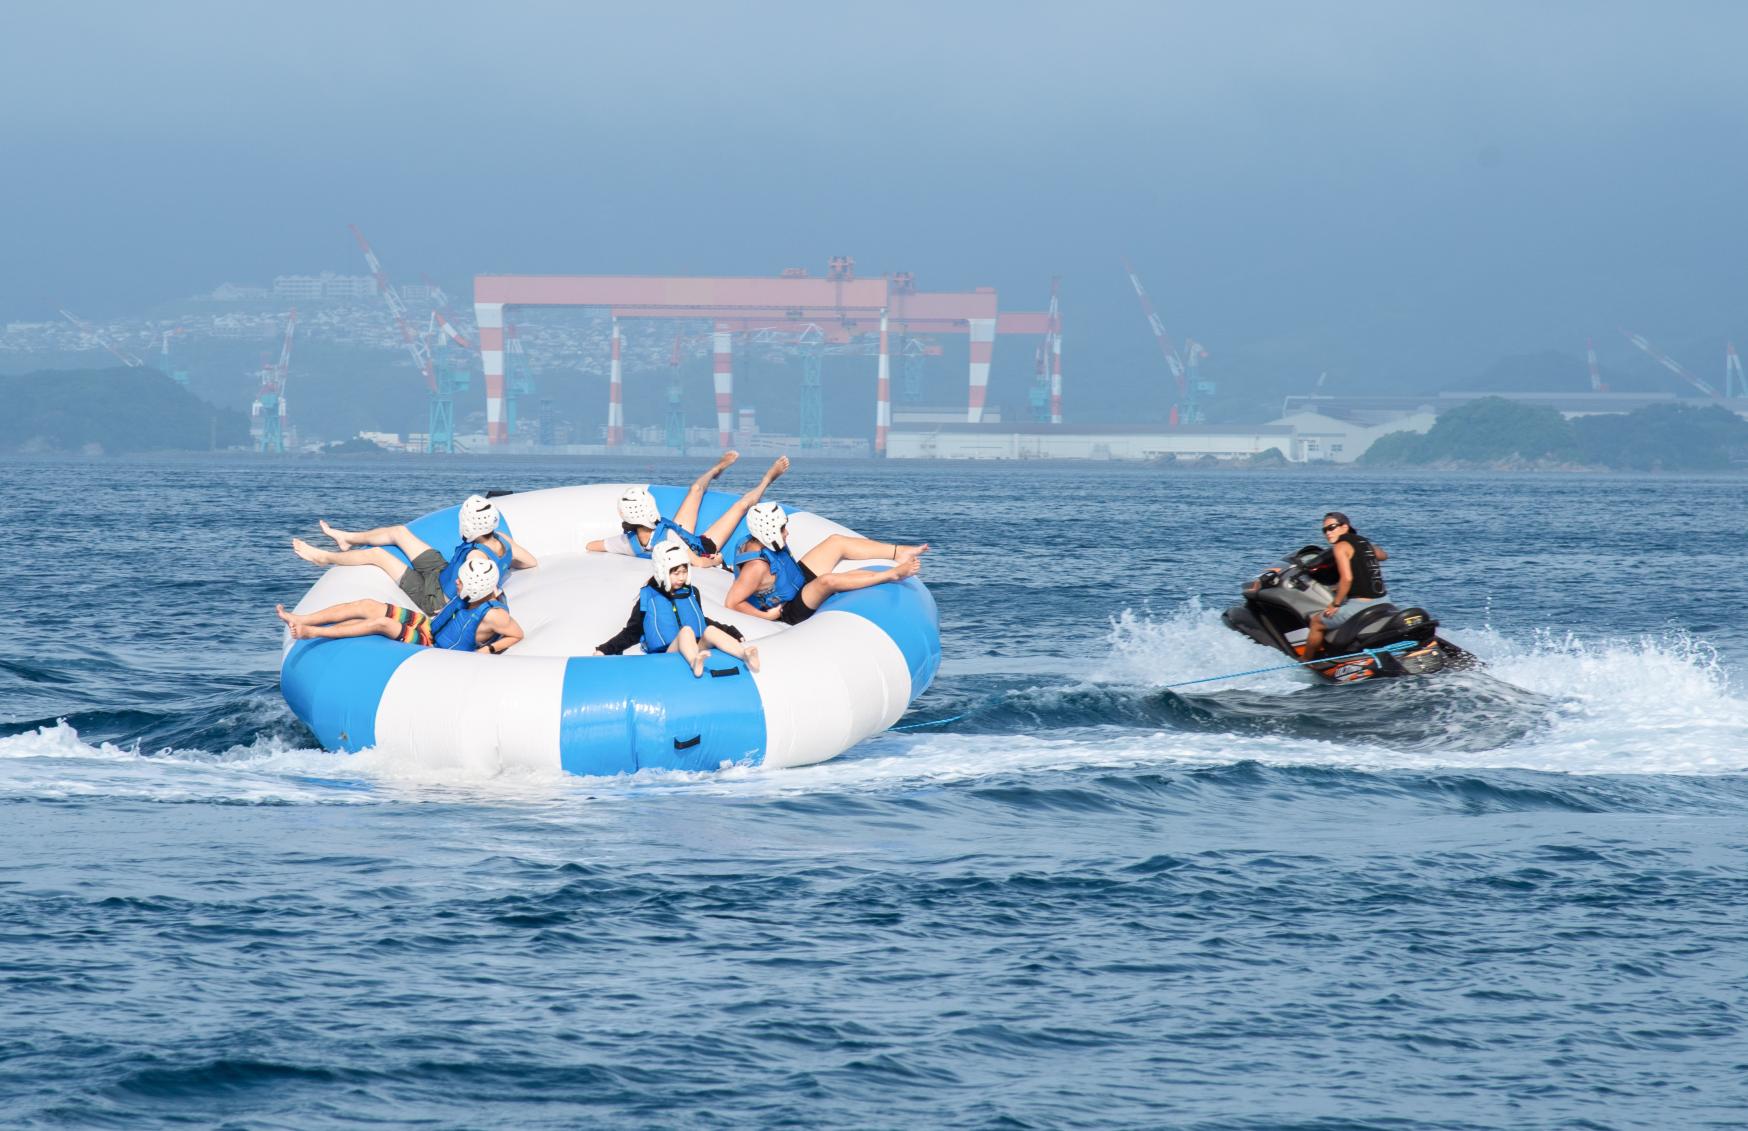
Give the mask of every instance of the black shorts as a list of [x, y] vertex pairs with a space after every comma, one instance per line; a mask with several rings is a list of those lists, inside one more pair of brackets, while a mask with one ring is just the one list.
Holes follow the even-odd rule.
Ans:
[[[798, 592], [795, 598], [784, 604], [778, 620], [787, 625], [797, 625], [810, 618], [817, 610], [806, 605], [803, 599], [802, 593]], [[815, 573], [802, 562], [797, 561], [804, 579], [802, 588], [816, 579]]]

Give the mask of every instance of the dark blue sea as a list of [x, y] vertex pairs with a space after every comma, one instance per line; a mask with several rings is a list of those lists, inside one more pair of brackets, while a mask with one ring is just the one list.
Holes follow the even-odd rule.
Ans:
[[[957, 721], [887, 735], [806, 770], [584, 778], [434, 774], [384, 755], [322, 753], [279, 698], [277, 601], [293, 602], [315, 577], [286, 547], [321, 517], [360, 526], [418, 515], [476, 490], [687, 478], [702, 464], [464, 459], [345, 461], [0, 461], [10, 532], [0, 584], [0, 1123], [8, 1127], [1723, 1128], [1748, 1122], [1748, 479], [1194, 471], [1111, 466], [794, 464], [780, 497], [872, 535], [933, 542], [924, 575], [941, 608], [944, 667], [906, 722]], [[1428, 606], [1485, 671], [1335, 688], [1286, 672], [1165, 691], [1164, 684], [1274, 663], [1217, 621], [1242, 581], [1283, 551], [1314, 540], [1324, 510], [1341, 509], [1388, 551], [1392, 594]]]

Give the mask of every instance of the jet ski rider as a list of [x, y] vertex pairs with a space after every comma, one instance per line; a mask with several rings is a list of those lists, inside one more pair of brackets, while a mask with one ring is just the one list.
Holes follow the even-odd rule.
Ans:
[[1308, 660], [1319, 655], [1327, 632], [1350, 620], [1364, 609], [1385, 599], [1387, 591], [1379, 563], [1388, 559], [1388, 554], [1355, 531], [1344, 513], [1330, 512], [1323, 517], [1322, 532], [1330, 544], [1339, 579], [1332, 603], [1310, 618], [1303, 656]]

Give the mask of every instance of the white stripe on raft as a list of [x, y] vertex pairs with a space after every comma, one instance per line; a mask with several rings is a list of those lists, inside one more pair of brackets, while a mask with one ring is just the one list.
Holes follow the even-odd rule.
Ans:
[[761, 653], [761, 671], [756, 677], [766, 721], [765, 765], [780, 767], [802, 765], [825, 760], [861, 740], [889, 728], [902, 716], [910, 701], [910, 675], [902, 652], [885, 631], [862, 617], [846, 612], [820, 611], [803, 624], [810, 632], [789, 631], [756, 641]]
[[375, 724], [379, 750], [416, 755], [422, 767], [463, 770], [471, 774], [491, 774], [505, 768], [524, 768], [547, 772], [559, 772], [562, 692], [567, 658], [504, 655], [482, 664], [472, 653], [426, 648], [403, 663], [391, 677], [378, 708]]

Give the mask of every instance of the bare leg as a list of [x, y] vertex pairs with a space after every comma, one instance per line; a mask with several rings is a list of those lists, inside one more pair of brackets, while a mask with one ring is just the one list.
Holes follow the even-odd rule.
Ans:
[[727, 633], [712, 625], [707, 625], [703, 637], [703, 643], [744, 660], [750, 671], [756, 673], [760, 670], [759, 652], [756, 646], [736, 640]]
[[410, 567], [386, 549], [376, 547], [339, 551], [327, 551], [318, 549], [299, 539], [292, 539], [292, 549], [303, 560], [322, 566], [375, 566], [380, 569], [392, 580], [398, 583]]
[[1324, 624], [1322, 612], [1309, 617], [1308, 626], [1308, 633], [1305, 641], [1302, 659], [1310, 659], [1315, 657], [1321, 652], [1326, 630]]
[[411, 533], [406, 525], [391, 526], [356, 532], [350, 532], [334, 528], [324, 520], [320, 520], [319, 524], [326, 535], [334, 540], [342, 552], [358, 547], [372, 547], [393, 546], [405, 553], [409, 561], [431, 547]]
[[732, 449], [724, 452], [717, 463], [696, 479], [689, 488], [673, 520], [678, 525], [695, 532], [700, 507], [705, 493], [711, 483], [739, 458], [739, 453]]
[[914, 555], [899, 560], [897, 565], [887, 570], [858, 569], [840, 573], [821, 574], [803, 588], [798, 598], [810, 609], [818, 609], [832, 593], [852, 591], [884, 583], [901, 581], [920, 573], [920, 564]]
[[844, 560], [890, 560], [900, 564], [914, 560], [929, 549], [928, 544], [911, 545], [882, 542], [846, 535], [830, 535], [806, 554], [800, 561], [822, 579]]
[[327, 638], [346, 638], [377, 634], [391, 636], [398, 634], [399, 624], [384, 613], [384, 602], [372, 600], [359, 600], [328, 607], [309, 614], [287, 613], [281, 604], [276, 606], [276, 615], [286, 624], [292, 639]]
[[702, 534], [722, 549], [726, 548], [726, 542], [749, 509], [760, 501], [764, 493], [790, 467], [787, 455], [778, 457], [753, 489], [744, 494]]
[[710, 654], [708, 650], [700, 646], [699, 640], [688, 626], [682, 626], [672, 647], [678, 650], [689, 665], [695, 678], [699, 678], [703, 676], [705, 662]]

